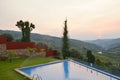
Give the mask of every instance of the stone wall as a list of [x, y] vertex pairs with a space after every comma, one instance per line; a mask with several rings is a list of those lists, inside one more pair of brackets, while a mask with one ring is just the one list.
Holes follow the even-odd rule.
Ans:
[[0, 60], [6, 60], [8, 57], [6, 49], [6, 44], [0, 44]]
[[[28, 50], [29, 49], [11, 49], [14, 53], [14, 57], [30, 57], [31, 56]], [[0, 44], [0, 58], [7, 58], [8, 56], [8, 54], [9, 50], [6, 50], [6, 44]], [[34, 52], [32, 56], [45, 57], [46, 53], [47, 52]]]
[[3, 56], [7, 54], [6, 49], [6, 44], [0, 44], [0, 56]]
[[[30, 53], [28, 50], [29, 49], [15, 49], [13, 50], [14, 52], [14, 56], [17, 57], [28, 57], [32, 56], [37, 57], [35, 56], [41, 57], [45, 57], [46, 52], [42, 53], [44, 52], [34, 52], [31, 56]], [[9, 52], [9, 50], [6, 51]]]

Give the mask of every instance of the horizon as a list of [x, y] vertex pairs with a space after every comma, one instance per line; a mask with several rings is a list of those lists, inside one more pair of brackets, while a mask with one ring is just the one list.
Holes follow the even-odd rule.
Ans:
[[[80, 40], [80, 41], [94, 41], [95, 40], [119, 39], [120, 37], [116, 37], [116, 38], [101, 38], [101, 39], [98, 38], [98, 39], [91, 39], [91, 40], [80, 40], [80, 39], [69, 38], [69, 39], [73, 39], [73, 40]], [[58, 36], [52, 36], [52, 35], [48, 35], [48, 34], [40, 34], [40, 33], [35, 33], [35, 32], [32, 32], [32, 34], [39, 34], [40, 35], [50, 36], [50, 37], [57, 37], [57, 38], [62, 38], [62, 37], [58, 37]], [[3, 30], [3, 31], [15, 31], [15, 32], [21, 32], [21, 31], [15, 31], [15, 30]], [[2, 30], [2, 29], [1, 29]]]
[[31, 0], [25, 0], [27, 1], [21, 0], [22, 1], [16, 0], [11, 0], [9, 1], [5, 0], [1, 0], [0, 3], [0, 11], [1, 9], [0, 17], [1, 15], [0, 22], [0, 29], [3, 30], [9, 30], [20, 31], [16, 25], [15, 27], [16, 22], [20, 20], [32, 22], [37, 27], [31, 32], [34, 33], [43, 34], [58, 37], [62, 37], [63, 35], [62, 31], [63, 33], [64, 22], [67, 16], [68, 24], [69, 37], [72, 39], [82, 40], [87, 40], [106, 39], [112, 39], [119, 38], [120, 34], [120, 4], [120, 0], [105, 0], [107, 1], [101, 0], [90, 0], [92, 1], [87, 0], [81, 1], [83, 0], [75, 0], [77, 1], [69, 0], [59, 0], [61, 1], [55, 0], [43, 0], [45, 1], [39, 0], [35, 0], [37, 1]]

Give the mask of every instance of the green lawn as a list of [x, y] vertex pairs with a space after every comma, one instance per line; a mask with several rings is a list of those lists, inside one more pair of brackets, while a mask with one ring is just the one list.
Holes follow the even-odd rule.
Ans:
[[18, 68], [28, 66], [40, 64], [46, 63], [57, 60], [53, 58], [42, 58], [38, 57], [36, 58], [32, 58], [22, 59], [24, 58], [20, 59], [22, 58], [18, 59], [14, 59], [11, 63], [8, 61], [0, 61], [0, 80], [25, 80], [27, 79], [13, 70], [16, 68]]

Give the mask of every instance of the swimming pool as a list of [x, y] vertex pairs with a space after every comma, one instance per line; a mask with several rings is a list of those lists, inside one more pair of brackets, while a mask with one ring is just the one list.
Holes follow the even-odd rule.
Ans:
[[39, 65], [30, 67], [22, 68], [16, 70], [27, 77], [31, 78], [35, 77], [33, 78], [38, 78], [42, 80], [120, 80], [120, 78], [116, 76], [110, 74], [102, 71], [100, 70], [94, 69], [96, 68], [89, 67], [85, 65], [75, 61], [71, 60], [66, 60], [62, 61], [56, 62], [45, 64]]

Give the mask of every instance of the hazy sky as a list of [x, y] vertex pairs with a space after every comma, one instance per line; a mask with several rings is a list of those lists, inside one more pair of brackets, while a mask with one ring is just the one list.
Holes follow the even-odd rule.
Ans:
[[67, 16], [68, 22], [68, 26], [69, 34], [70, 38], [84, 40], [88, 40], [107, 38], [116, 38], [120, 37], [120, 0], [0, 0], [0, 29], [5, 30], [11, 30], [20, 31], [15, 25], [17, 21], [21, 20], [26, 21], [32, 22], [36, 27], [37, 28], [32, 31], [34, 33], [46, 34], [54, 36], [62, 37], [62, 34], [64, 25], [64, 21], [66, 18]]

